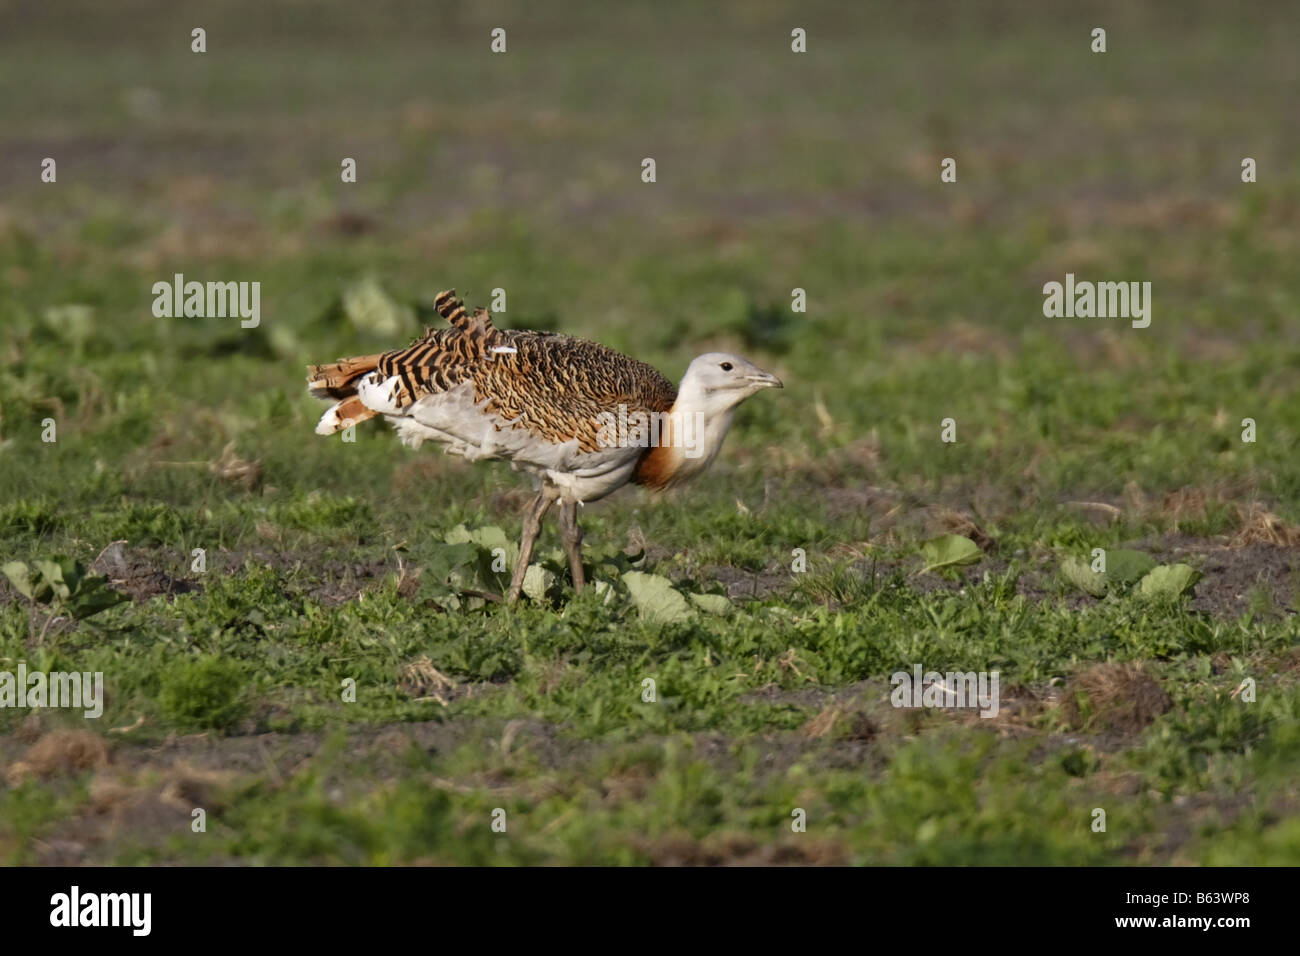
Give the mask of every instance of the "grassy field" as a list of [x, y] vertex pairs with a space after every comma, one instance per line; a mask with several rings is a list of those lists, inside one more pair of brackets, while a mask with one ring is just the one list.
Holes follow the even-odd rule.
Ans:
[[[104, 578], [42, 605], [0, 578], [0, 670], [104, 672], [104, 715], [0, 707], [0, 860], [9, 863], [413, 863], [1300, 864], [1300, 270], [1300, 127], [1295, 122], [1294, 5], [949, 3], [667, 5], [131, 2], [0, 5], [0, 219], [0, 559], [29, 567], [62, 556]], [[573, 595], [550, 523], [539, 548], [552, 585], [513, 610], [469, 597], [469, 585], [501, 587], [477, 559], [516, 537], [529, 486], [508, 468], [407, 449], [373, 421], [350, 444], [312, 434], [323, 407], [304, 392], [305, 364], [405, 344], [429, 321], [429, 302], [452, 286], [474, 307], [507, 290], [501, 326], [558, 329], [626, 351], [677, 379], [695, 353], [732, 350], [781, 375], [787, 388], [748, 401], [710, 474], [667, 497], [630, 489], [582, 513], [595, 588]], [[1042, 286], [1065, 278], [1152, 282], [1152, 320], [1044, 318]], [[892, 673], [997, 670], [1000, 713], [891, 706]], [[154, 317], [153, 284], [187, 279], [260, 282], [261, 320]], [[1104, 595], [1076, 570], [1099, 547], [1199, 571], [1193, 593], [1153, 596], [1114, 563]], [[956, 534], [980, 546], [975, 564], [927, 571], [923, 543]], [[637, 591], [638, 572], [673, 582], [657, 603]], [[490, 53], [491, 28], [507, 29], [507, 53]], [[1107, 28], [1107, 53], [1090, 52], [1092, 27]], [[193, 27], [207, 29], [207, 53], [189, 51]], [[790, 52], [792, 28], [806, 29], [808, 53]], [[356, 159], [358, 182], [340, 182], [342, 158]], [[940, 182], [942, 158], [956, 158], [957, 182]], [[1242, 158], [1257, 161], [1258, 182], [1241, 182]]]

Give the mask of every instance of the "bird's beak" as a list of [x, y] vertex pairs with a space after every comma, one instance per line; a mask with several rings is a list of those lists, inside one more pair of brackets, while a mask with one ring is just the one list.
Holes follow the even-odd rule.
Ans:
[[768, 387], [783, 388], [783, 384], [779, 378], [767, 372], [759, 372], [756, 374], [746, 376], [746, 380], [761, 388]]

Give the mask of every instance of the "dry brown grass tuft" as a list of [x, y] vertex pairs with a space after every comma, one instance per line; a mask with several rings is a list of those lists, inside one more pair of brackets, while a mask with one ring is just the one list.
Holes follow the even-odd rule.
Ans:
[[964, 536], [975, 542], [984, 553], [994, 553], [997, 548], [997, 543], [976, 521], [973, 516], [968, 513], [947, 508], [942, 508], [935, 513], [935, 520], [942, 532]]
[[106, 767], [109, 762], [109, 747], [102, 737], [85, 730], [55, 730], [40, 737], [19, 760], [10, 765], [5, 775], [11, 786], [15, 786], [30, 775], [45, 778], [61, 773], [70, 773]]
[[1235, 513], [1238, 527], [1227, 544], [1232, 548], [1242, 548], [1254, 544], [1263, 544], [1278, 547], [1300, 547], [1300, 526], [1286, 521], [1271, 511], [1260, 501], [1240, 502], [1255, 493], [1247, 487], [1205, 486], [1190, 486], [1166, 493], [1153, 501], [1137, 484], [1131, 483], [1125, 488], [1125, 505], [1123, 511], [1150, 521], [1160, 522], [1176, 533], [1185, 522], [1202, 522], [1208, 520], [1216, 510], [1222, 515]]
[[1075, 729], [1102, 729], [1127, 733], [1140, 731], [1172, 707], [1172, 700], [1140, 662], [1098, 664], [1081, 672], [1069, 683], [1063, 696], [1062, 711], [1069, 726]]
[[1186, 487], [1163, 495], [1159, 502], [1151, 509], [1153, 513], [1168, 521], [1172, 530], [1179, 530], [1181, 523], [1188, 520], [1203, 520], [1207, 515], [1210, 506], [1223, 500], [1224, 494], [1221, 490], [1201, 487]]
[[799, 731], [808, 739], [819, 739], [825, 737], [841, 740], [868, 742], [875, 738], [879, 731], [878, 726], [868, 715], [859, 710], [846, 709], [831, 703], [802, 726]]
[[[260, 487], [264, 473], [264, 467], [260, 461], [241, 458], [235, 451], [235, 441], [227, 441], [218, 459], [203, 461], [159, 461], [152, 463], [160, 467], [179, 468], [205, 468], [210, 474], [250, 491]], [[155, 441], [155, 446], [160, 448], [169, 446], [172, 442], [168, 440], [161, 443]], [[215, 427], [224, 430], [218, 422]]]
[[237, 774], [227, 771], [207, 770], [180, 763], [173, 767], [164, 781], [159, 793], [161, 800], [187, 812], [197, 807], [210, 809], [218, 805], [217, 794], [236, 779]]
[[398, 688], [413, 698], [424, 700], [436, 700], [446, 706], [448, 701], [444, 694], [454, 692], [457, 686], [455, 682], [438, 671], [433, 665], [430, 657], [422, 656], [402, 666], [399, 673]]
[[1238, 509], [1241, 528], [1230, 540], [1229, 547], [1240, 548], [1253, 544], [1265, 544], [1277, 547], [1300, 547], [1300, 527], [1285, 521], [1256, 503], [1247, 506], [1243, 506]]
[[251, 491], [260, 485], [264, 472], [264, 466], [260, 461], [241, 458], [235, 453], [235, 441], [230, 441], [224, 447], [219, 458], [208, 463], [210, 472], [220, 478]]
[[839, 709], [833, 706], [828, 706], [801, 727], [801, 733], [808, 738], [815, 739], [826, 736], [834, 725], [840, 714]]

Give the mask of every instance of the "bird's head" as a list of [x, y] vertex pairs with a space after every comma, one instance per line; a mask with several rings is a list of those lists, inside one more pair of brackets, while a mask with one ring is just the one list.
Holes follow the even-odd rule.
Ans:
[[702, 410], [721, 412], [729, 410], [760, 390], [773, 387], [782, 389], [783, 383], [775, 376], [759, 368], [743, 358], [729, 353], [713, 352], [699, 355], [690, 363], [682, 380], [679, 392], [681, 396], [688, 396], [691, 405]]

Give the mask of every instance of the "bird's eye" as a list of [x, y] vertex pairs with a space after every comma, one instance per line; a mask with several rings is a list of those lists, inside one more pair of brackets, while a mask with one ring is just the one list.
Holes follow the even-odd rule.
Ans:
[[728, 362], [723, 362], [720, 367], [725, 371], [731, 371], [733, 367], [732, 363]]

